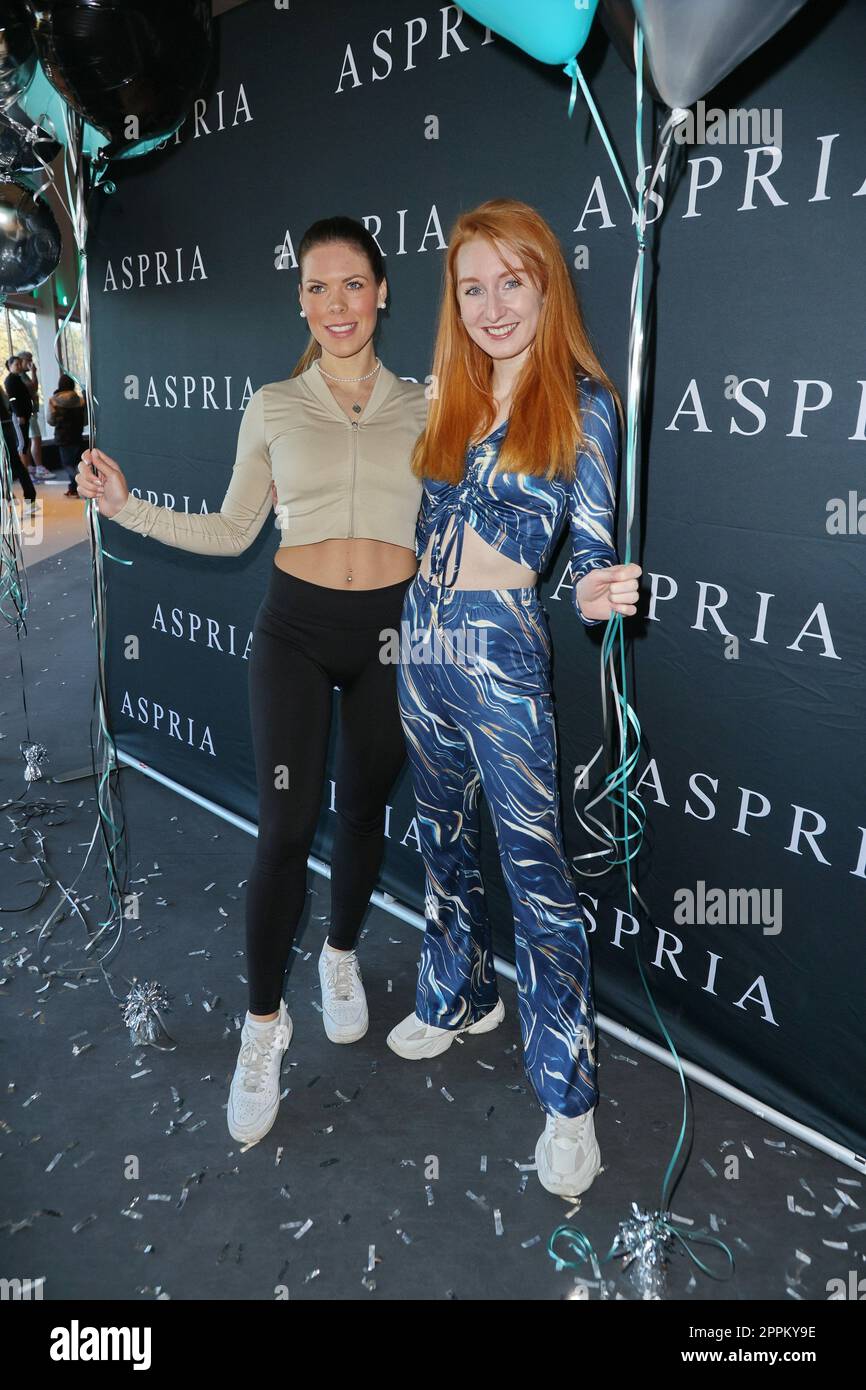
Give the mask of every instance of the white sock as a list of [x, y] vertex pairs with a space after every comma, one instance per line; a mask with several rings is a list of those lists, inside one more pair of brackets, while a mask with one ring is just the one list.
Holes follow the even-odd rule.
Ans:
[[268, 1020], [259, 1020], [253, 1019], [247, 1010], [246, 1021], [248, 1026], [255, 1030], [264, 1030], [273, 1027], [279, 1023], [279, 1012], [274, 1019]]

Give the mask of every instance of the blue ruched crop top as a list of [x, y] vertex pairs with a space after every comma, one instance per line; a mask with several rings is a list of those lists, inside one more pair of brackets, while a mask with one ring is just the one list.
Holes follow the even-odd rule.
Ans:
[[[580, 453], [573, 482], [517, 472], [494, 472], [495, 466], [508, 425], [507, 420], [483, 440], [467, 449], [463, 480], [457, 485], [425, 477], [416, 531], [416, 558], [422, 558], [431, 534], [435, 532], [430, 561], [431, 578], [440, 586], [438, 592], [453, 586], [459, 570], [464, 528], [466, 521], [493, 549], [541, 574], [546, 567], [567, 515], [572, 539], [572, 605], [584, 625], [595, 626], [604, 620], [586, 619], [577, 602], [576, 584], [587, 572], [619, 563], [613, 539], [615, 502], [619, 471], [618, 424], [613, 396], [604, 384], [584, 378], [579, 381], [584, 435], [598, 444], [600, 458], [587, 448]], [[454, 527], [443, 549], [442, 540], [451, 514], [455, 516]], [[453, 552], [454, 560], [450, 579], [445, 575]]]

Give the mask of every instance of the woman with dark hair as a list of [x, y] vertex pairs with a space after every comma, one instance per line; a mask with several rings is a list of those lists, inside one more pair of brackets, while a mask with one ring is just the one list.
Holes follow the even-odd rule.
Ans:
[[60, 457], [61, 465], [70, 481], [65, 497], [78, 497], [76, 473], [82, 449], [86, 413], [84, 399], [77, 390], [73, 379], [69, 374], [63, 373], [59, 376], [57, 389], [49, 398], [47, 405], [47, 421], [54, 429], [54, 438]]
[[228, 1103], [228, 1127], [234, 1139], [255, 1143], [270, 1130], [279, 1107], [279, 1067], [293, 1028], [282, 996], [283, 976], [306, 896], [306, 865], [323, 793], [333, 687], [341, 688], [336, 788], [336, 828], [331, 863], [331, 924], [319, 961], [325, 1031], [332, 1041], [349, 1044], [365, 1034], [369, 1016], [354, 945], [383, 857], [386, 798], [406, 758], [393, 663], [380, 660], [380, 630], [398, 630], [404, 595], [416, 573], [415, 536], [422, 483], [410, 471], [411, 450], [426, 421], [425, 386], [403, 381], [376, 358], [373, 344], [378, 312], [386, 307], [387, 285], [381, 252], [368, 230], [354, 219], [336, 217], [313, 223], [298, 246], [300, 313], [312, 331], [310, 341], [290, 378], [262, 386], [249, 398], [241, 421], [234, 472], [219, 514], [201, 515], [170, 511], [131, 495], [118, 464], [96, 448], [85, 452], [77, 480], [80, 495], [98, 499], [99, 512], [136, 532], [197, 553], [233, 556], [249, 547], [270, 514], [275, 483], [280, 540], [265, 597], [256, 617], [249, 673], [250, 708], [258, 791], [258, 840], [245, 900], [249, 1005]]
[[572, 603], [578, 618], [589, 627], [637, 610], [639, 565], [617, 563], [613, 520], [618, 474], [617, 414], [621, 411], [614, 387], [592, 348], [557, 237], [543, 217], [523, 202], [499, 198], [459, 217], [450, 237], [433, 370], [435, 388], [426, 431], [414, 447], [413, 472], [425, 480], [416, 551], [423, 564], [405, 599], [403, 627], [458, 658], [399, 663], [398, 694], [418, 807], [417, 821], [426, 872], [425, 930], [414, 1011], [391, 1031], [387, 1043], [400, 1056], [417, 1061], [443, 1053], [458, 1035], [493, 1030], [505, 1015], [497, 987], [479, 860], [478, 803], [482, 789], [489, 806], [514, 917], [518, 1003], [526, 1072], [546, 1119], [535, 1149], [541, 1185], [564, 1197], [587, 1190], [601, 1166], [592, 1113], [597, 1102], [595, 1023], [584, 918], [563, 846], [547, 621], [534, 585], [567, 521], [572, 537]]

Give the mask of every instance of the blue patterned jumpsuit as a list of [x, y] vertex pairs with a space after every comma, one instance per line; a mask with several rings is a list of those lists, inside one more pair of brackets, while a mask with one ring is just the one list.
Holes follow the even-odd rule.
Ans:
[[[612, 396], [603, 384], [584, 378], [579, 381], [587, 448], [580, 454], [574, 483], [494, 470], [508, 421], [468, 451], [461, 485], [425, 479], [416, 535], [416, 556], [421, 559], [432, 531], [431, 572], [442, 584], [427, 582], [419, 573], [404, 597], [397, 690], [417, 806], [417, 821], [425, 873], [425, 931], [419, 968], [415, 1013], [422, 1022], [441, 1028], [460, 1028], [481, 1018], [498, 1000], [491, 935], [479, 862], [479, 792], [483, 789], [490, 810], [515, 924], [515, 958], [525, 1070], [544, 1111], [579, 1116], [597, 1103], [595, 1023], [584, 918], [563, 846], [557, 776], [557, 740], [550, 680], [550, 641], [546, 615], [534, 587], [478, 590], [455, 589], [466, 521], [491, 547], [540, 573], [544, 570], [567, 514], [572, 538], [571, 574], [574, 584], [591, 569], [619, 563], [613, 541], [615, 496], [618, 480], [617, 420]], [[586, 627], [599, 625], [583, 616], [572, 587], [573, 607]]]

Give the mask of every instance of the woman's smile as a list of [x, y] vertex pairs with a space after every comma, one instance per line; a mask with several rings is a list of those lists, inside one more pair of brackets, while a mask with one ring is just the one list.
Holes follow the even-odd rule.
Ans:
[[517, 322], [502, 326], [484, 326], [483, 331], [493, 337], [499, 339], [503, 339], [509, 337], [518, 326]]

